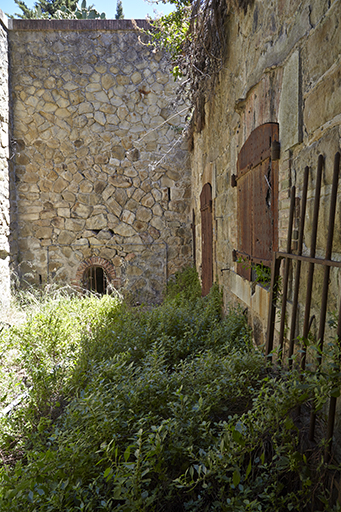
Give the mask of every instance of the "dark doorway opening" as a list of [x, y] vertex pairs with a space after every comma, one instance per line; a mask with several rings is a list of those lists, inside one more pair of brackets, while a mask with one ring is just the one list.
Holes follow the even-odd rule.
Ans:
[[101, 266], [89, 266], [85, 271], [83, 277], [83, 286], [89, 291], [97, 293], [102, 295], [107, 292], [107, 278], [106, 274], [104, 270]]

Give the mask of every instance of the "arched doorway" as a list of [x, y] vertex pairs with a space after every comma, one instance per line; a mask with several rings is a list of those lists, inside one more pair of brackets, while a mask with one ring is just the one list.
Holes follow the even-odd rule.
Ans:
[[210, 183], [206, 183], [203, 188], [200, 197], [201, 220], [202, 242], [202, 296], [206, 296], [208, 294], [213, 283], [213, 238], [212, 215], [212, 188]]

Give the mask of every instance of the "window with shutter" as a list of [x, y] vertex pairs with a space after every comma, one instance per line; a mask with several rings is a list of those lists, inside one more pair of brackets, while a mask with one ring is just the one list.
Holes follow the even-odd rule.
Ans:
[[202, 296], [206, 296], [208, 294], [213, 283], [213, 237], [212, 214], [212, 189], [210, 184], [206, 183], [203, 188], [200, 197], [201, 218], [202, 236]]
[[243, 146], [238, 157], [236, 181], [237, 190], [238, 230], [238, 246], [237, 255], [243, 262], [238, 264], [238, 274], [249, 280], [252, 280], [252, 265], [262, 264], [269, 267], [272, 260], [272, 252], [278, 250], [278, 167], [279, 149], [278, 138], [279, 132], [277, 123], [266, 123], [253, 131]]

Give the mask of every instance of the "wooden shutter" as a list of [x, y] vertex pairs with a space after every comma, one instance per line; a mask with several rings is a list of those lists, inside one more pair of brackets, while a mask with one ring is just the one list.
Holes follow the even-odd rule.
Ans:
[[212, 189], [210, 184], [206, 183], [203, 188], [200, 197], [201, 216], [202, 236], [202, 296], [206, 296], [208, 294], [213, 283], [213, 239], [212, 216]]
[[271, 147], [273, 142], [278, 140], [278, 123], [267, 123], [254, 130], [243, 146], [239, 154], [237, 167], [238, 213], [238, 251], [240, 255], [250, 259], [246, 269], [244, 264], [238, 264], [238, 273], [247, 279], [251, 280], [251, 262], [262, 263], [267, 266], [271, 266], [272, 253], [278, 247], [278, 228], [277, 224], [278, 212], [278, 161], [271, 160]]

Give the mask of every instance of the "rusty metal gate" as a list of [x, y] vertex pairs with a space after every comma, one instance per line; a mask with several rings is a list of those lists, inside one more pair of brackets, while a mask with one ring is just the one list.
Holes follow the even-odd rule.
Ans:
[[[278, 137], [279, 128], [277, 123], [267, 123], [256, 128], [251, 134], [243, 146], [238, 156], [237, 169], [237, 176], [232, 175], [232, 186], [237, 186], [238, 238], [238, 248], [235, 254], [255, 264], [260, 263], [270, 267], [272, 258], [272, 251], [277, 249], [278, 241], [277, 230], [278, 171], [279, 148]], [[250, 281], [252, 277], [251, 266], [240, 262], [237, 267], [238, 274]]]
[[[316, 370], [321, 366], [326, 324], [328, 293], [331, 267], [341, 268], [341, 262], [332, 260], [332, 252], [340, 163], [340, 152], [335, 154], [327, 239], [324, 258], [316, 258], [317, 235], [322, 175], [324, 164], [324, 158], [321, 154], [318, 158], [315, 191], [309, 256], [303, 256], [303, 240], [306, 212], [308, 184], [310, 169], [306, 167], [304, 173], [304, 180], [302, 193], [298, 245], [296, 253], [292, 253], [292, 238], [295, 203], [295, 186], [291, 190], [288, 233], [286, 252], [273, 252], [270, 297], [270, 307], [268, 321], [266, 353], [270, 358], [273, 347], [277, 301], [280, 295], [276, 285], [279, 281], [281, 260], [285, 262], [282, 283], [279, 342], [279, 362], [283, 359], [285, 324], [290, 266], [294, 260], [296, 264], [293, 282], [293, 296], [292, 313], [289, 332], [288, 361], [289, 367], [291, 367], [295, 346], [300, 338], [301, 368], [305, 369], [308, 337], [313, 317], [310, 316], [311, 309], [314, 269], [317, 264], [324, 268], [323, 284], [317, 341], [319, 350], [316, 361]], [[303, 327], [301, 337], [297, 331], [297, 320], [298, 302], [301, 279], [301, 263], [308, 265], [307, 273]], [[334, 427], [336, 402], [336, 397], [332, 396], [330, 400], [327, 429], [328, 450], [330, 451]], [[340, 346], [341, 343], [341, 297], [339, 292], [339, 308], [337, 328], [337, 339]], [[312, 412], [310, 420], [309, 439], [314, 439], [316, 413]]]
[[212, 189], [210, 184], [206, 183], [203, 188], [200, 197], [201, 220], [202, 240], [202, 296], [206, 296], [209, 292], [213, 283], [213, 237], [212, 214]]
[[84, 273], [83, 280], [83, 288], [91, 292], [98, 293], [102, 295], [107, 292], [107, 276], [105, 271], [102, 267], [97, 265], [93, 265], [88, 268]]

